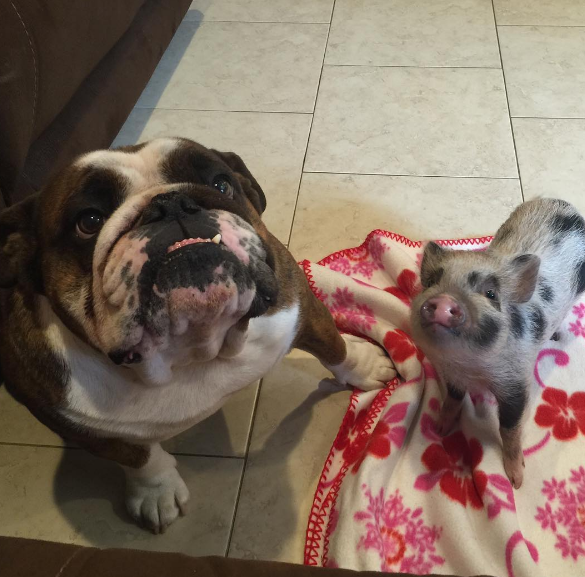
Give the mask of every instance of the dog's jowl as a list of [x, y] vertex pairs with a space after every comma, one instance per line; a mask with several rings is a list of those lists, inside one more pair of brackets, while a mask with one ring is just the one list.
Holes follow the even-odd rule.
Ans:
[[268, 232], [260, 218], [267, 204], [263, 191], [237, 154], [212, 151], [189, 140], [168, 138], [132, 147], [88, 153], [63, 170], [40, 192], [0, 214], [0, 360], [7, 389], [47, 426], [97, 455], [114, 460], [124, 467], [127, 475], [127, 507], [132, 516], [158, 533], [183, 513], [189, 494], [176, 468], [176, 462], [158, 443], [179, 433], [216, 411], [231, 394], [261, 377], [294, 346], [314, 354], [343, 383], [367, 389], [381, 387], [394, 375], [391, 362], [381, 349], [357, 337], [341, 338], [327, 309], [313, 295], [301, 270], [283, 245]]

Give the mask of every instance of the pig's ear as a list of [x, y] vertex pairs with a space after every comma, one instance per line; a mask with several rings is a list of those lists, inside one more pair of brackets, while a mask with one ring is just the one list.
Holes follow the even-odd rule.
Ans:
[[447, 251], [436, 243], [431, 241], [426, 246], [423, 255], [421, 266], [421, 284], [425, 289], [439, 281], [443, 271], [441, 264], [444, 256]]
[[510, 264], [511, 291], [510, 300], [515, 303], [524, 303], [530, 300], [535, 290], [537, 282], [541, 259], [537, 255], [531, 254], [524, 254], [513, 259]]

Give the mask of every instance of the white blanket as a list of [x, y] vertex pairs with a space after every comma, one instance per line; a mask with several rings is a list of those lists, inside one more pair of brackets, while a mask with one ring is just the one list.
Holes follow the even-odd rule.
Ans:
[[[585, 577], [585, 299], [575, 307], [563, 325], [558, 343], [552, 341], [541, 352], [535, 367], [531, 402], [523, 442], [526, 465], [523, 488], [514, 492], [503, 470], [496, 403], [489, 395], [466, 397], [459, 428], [443, 439], [434, 429], [444, 394], [433, 369], [409, 337], [409, 305], [420, 286], [418, 273], [422, 254], [421, 244], [384, 231], [373, 231], [360, 247], [339, 252], [317, 263], [301, 263], [316, 295], [328, 306], [342, 331], [365, 336], [385, 347], [401, 375], [381, 391], [355, 392], [323, 470], [308, 525], [305, 564], [368, 570], [467, 575], [486, 574], [511, 577]], [[489, 244], [491, 238], [438, 242], [464, 249], [481, 250]]]

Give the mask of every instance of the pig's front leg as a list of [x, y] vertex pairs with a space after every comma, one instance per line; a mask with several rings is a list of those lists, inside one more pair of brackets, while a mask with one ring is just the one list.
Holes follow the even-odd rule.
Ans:
[[513, 487], [518, 490], [523, 483], [524, 465], [524, 459], [522, 449], [522, 418], [527, 400], [525, 384], [516, 384], [506, 387], [506, 397], [497, 397], [499, 412], [500, 431], [503, 447], [503, 462], [505, 471]]
[[462, 406], [463, 400], [466, 392], [456, 387], [448, 381], [446, 383], [447, 395], [441, 409], [439, 420], [438, 429], [440, 435], [443, 436], [447, 435], [454, 427], [458, 421]]

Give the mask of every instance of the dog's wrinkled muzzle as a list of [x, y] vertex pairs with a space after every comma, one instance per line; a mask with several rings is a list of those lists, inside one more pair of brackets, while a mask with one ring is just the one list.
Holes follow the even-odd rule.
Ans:
[[228, 330], [240, 320], [264, 314], [276, 301], [278, 290], [275, 274], [266, 261], [266, 250], [254, 229], [240, 217], [227, 211], [202, 209], [187, 193], [173, 191], [155, 196], [145, 209], [136, 227], [117, 241], [106, 264], [103, 276], [103, 292], [110, 314], [117, 319], [117, 335], [108, 351], [110, 358], [117, 363], [135, 364], [175, 346], [185, 350], [193, 350], [197, 360], [214, 358], [221, 349]]

